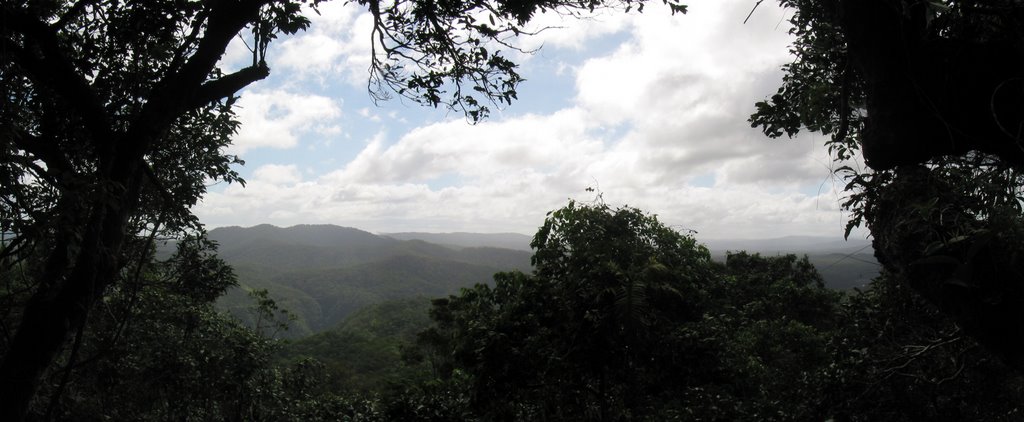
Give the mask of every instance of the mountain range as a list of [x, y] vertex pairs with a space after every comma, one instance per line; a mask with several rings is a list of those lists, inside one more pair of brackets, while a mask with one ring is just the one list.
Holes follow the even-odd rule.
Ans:
[[[437, 297], [455, 293], [461, 288], [491, 281], [495, 272], [515, 270], [530, 272], [530, 236], [512, 233], [491, 234], [473, 233], [391, 233], [375, 234], [353, 228], [330, 225], [300, 225], [284, 228], [264, 224], [247, 228], [226, 227], [210, 230], [208, 236], [219, 244], [219, 256], [234, 267], [241, 287], [229, 291], [218, 304], [244, 320], [251, 317], [252, 300], [246, 293], [255, 289], [266, 289], [279, 306], [290, 311], [297, 318], [286, 336], [301, 337], [328, 330], [364, 306], [392, 300], [416, 297]], [[789, 253], [806, 254], [823, 275], [829, 288], [846, 289], [862, 286], [879, 273], [869, 241], [846, 242], [814, 237], [787, 237], [767, 240], [711, 240], [706, 243], [715, 259], [722, 260], [728, 251], [744, 250], [769, 255]]]
[[532, 252], [530, 245], [533, 238], [524, 234], [514, 233], [470, 233], [464, 232], [442, 233], [410, 232], [402, 232], [400, 233], [381, 233], [382, 236], [403, 240], [420, 240], [432, 243], [460, 248], [471, 247], [494, 247]]
[[[709, 249], [714, 259], [722, 262], [730, 251], [744, 251], [770, 256], [784, 254], [806, 255], [822, 275], [828, 287], [843, 290], [862, 287], [878, 275], [880, 266], [874, 256], [874, 251], [870, 240], [806, 236], [788, 236], [779, 238], [759, 239], [697, 239]], [[484, 234], [480, 233], [428, 233], [406, 232], [404, 233], [385, 233], [381, 235], [404, 240], [420, 240], [457, 247], [480, 246], [490, 246], [527, 251], [531, 251], [530, 244], [532, 237], [526, 235], [514, 233]]]
[[240, 288], [229, 291], [218, 304], [243, 319], [248, 319], [252, 302], [245, 292], [257, 289], [266, 289], [279, 306], [292, 312], [297, 318], [287, 336], [300, 337], [330, 328], [355, 311], [367, 305], [394, 299], [419, 296], [436, 297], [456, 293], [459, 288], [490, 282], [495, 272], [515, 270], [530, 271], [530, 252], [482, 246], [470, 247], [443, 246], [419, 240], [400, 240], [351, 228], [328, 225], [301, 225], [285, 228], [266, 225], [245, 228], [231, 227], [213, 229], [207, 235], [218, 244], [219, 256], [233, 266], [239, 279]]

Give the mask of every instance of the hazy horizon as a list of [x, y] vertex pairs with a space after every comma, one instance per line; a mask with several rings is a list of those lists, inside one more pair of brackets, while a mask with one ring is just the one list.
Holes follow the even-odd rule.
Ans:
[[[323, 3], [307, 31], [274, 42], [267, 53], [275, 67], [270, 77], [241, 91], [237, 118], [243, 123], [229, 150], [248, 163], [237, 169], [247, 185], [215, 185], [193, 212], [209, 227], [232, 225], [326, 223], [357, 227], [372, 232], [496, 232], [533, 233], [549, 211], [562, 207], [570, 197], [586, 203], [595, 199], [594, 188], [613, 206], [627, 204], [659, 216], [664, 223], [680, 230], [694, 230], [706, 238], [769, 238], [784, 235], [842, 236], [845, 218], [840, 209], [842, 185], [831, 180], [832, 163], [820, 134], [807, 133], [791, 140], [770, 140], [746, 122], [756, 103], [774, 94], [782, 79], [781, 65], [790, 62], [787, 11], [774, 4], [761, 4], [744, 25], [752, 4], [744, 0], [688, 2], [689, 13], [672, 16], [664, 5], [650, 4], [642, 14], [600, 13], [586, 19], [570, 19], [550, 14], [538, 16], [532, 25], [557, 27], [517, 41], [521, 47], [541, 48], [535, 55], [511, 54], [526, 81], [519, 86], [517, 102], [495, 109], [488, 120], [471, 126], [461, 114], [394, 100], [375, 104], [366, 92], [368, 14], [356, 4]], [[229, 48], [220, 64], [227, 71], [249, 64], [252, 55], [240, 41]]]
[[[342, 228], [354, 229], [380, 236], [407, 235], [470, 235], [493, 236], [521, 236], [525, 238], [532, 238], [535, 233], [505, 232], [481, 232], [459, 231], [444, 232], [440, 231], [373, 231], [354, 226], [330, 223], [300, 223], [289, 225], [280, 225], [269, 223], [260, 223], [251, 225], [227, 225], [215, 227], [207, 227], [208, 230], [240, 228], [238, 229], [249, 229], [260, 226], [270, 226], [281, 229], [288, 229], [299, 226], [332, 226]], [[854, 244], [870, 242], [870, 239], [855, 238], [851, 235], [850, 239], [844, 239], [841, 232], [837, 236], [817, 235], [793, 235], [783, 234], [775, 237], [753, 238], [736, 237], [732, 238], [707, 238], [697, 233], [692, 235], [701, 243], [714, 242], [749, 241], [803, 240], [812, 242], [819, 241], [847, 241]]]

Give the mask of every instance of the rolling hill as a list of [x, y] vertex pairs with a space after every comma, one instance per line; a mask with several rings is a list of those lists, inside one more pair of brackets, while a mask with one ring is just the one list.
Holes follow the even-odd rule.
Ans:
[[[806, 236], [787, 236], [778, 238], [762, 239], [696, 239], [708, 247], [714, 259], [722, 261], [729, 251], [744, 251], [770, 256], [786, 254], [806, 255], [822, 275], [828, 287], [840, 290], [848, 290], [864, 286], [879, 274], [880, 266], [874, 257], [870, 240]], [[529, 251], [530, 236], [518, 234], [440, 233], [410, 233], [388, 233], [383, 235], [397, 239], [418, 240], [459, 247], [476, 246], [498, 246]]]
[[788, 236], [779, 238], [754, 240], [742, 239], [714, 239], [703, 242], [711, 250], [713, 258], [723, 261], [728, 251], [744, 251], [770, 256], [784, 254], [807, 255], [810, 261], [823, 276], [826, 286], [838, 290], [847, 290], [864, 287], [874, 278], [879, 275], [880, 266], [875, 257], [871, 242], [863, 239], [849, 239], [802, 236]]
[[425, 374], [428, 369], [425, 365], [407, 365], [402, 360], [402, 349], [414, 343], [417, 334], [432, 325], [428, 313], [431, 303], [427, 297], [413, 297], [387, 301], [367, 306], [352, 314], [335, 326], [311, 336], [291, 341], [282, 348], [278, 357], [282, 362], [293, 363], [308, 358], [314, 358], [323, 363], [328, 385], [332, 390], [360, 392], [378, 391], [388, 382], [408, 381], [419, 375]]
[[530, 254], [524, 251], [489, 247], [449, 247], [418, 240], [401, 240], [377, 235], [357, 229], [328, 225], [301, 225], [285, 228], [266, 225], [245, 228], [231, 227], [212, 229], [208, 236], [219, 244], [219, 256], [234, 267], [239, 278], [240, 288], [229, 291], [218, 304], [244, 320], [252, 317], [247, 310], [253, 305], [246, 292], [255, 289], [267, 289], [278, 305], [292, 312], [298, 318], [286, 335], [290, 337], [306, 336], [332, 327], [353, 312], [365, 306], [389, 300], [420, 296], [433, 297], [455, 293], [460, 288], [491, 281], [493, 274], [500, 271], [518, 270], [529, 271]]
[[405, 232], [401, 233], [382, 233], [383, 236], [401, 240], [421, 240], [432, 243], [458, 247], [492, 247], [528, 251], [532, 251], [530, 244], [533, 237], [517, 233], [468, 233], [464, 232], [444, 233]]
[[[514, 234], [436, 233], [395, 233], [379, 235], [352, 228], [329, 225], [300, 225], [284, 228], [264, 224], [252, 227], [227, 227], [210, 230], [209, 237], [219, 243], [219, 256], [233, 266], [239, 277], [240, 288], [230, 290], [218, 304], [244, 320], [251, 319], [252, 301], [246, 293], [254, 289], [266, 289], [279, 306], [292, 312], [297, 318], [285, 336], [295, 338], [327, 330], [365, 306], [403, 298], [444, 296], [477, 283], [489, 283], [496, 272], [513, 270], [530, 271], [529, 236]], [[844, 290], [863, 286], [879, 273], [868, 241], [843, 242], [825, 238], [802, 237], [760, 240], [712, 240], [707, 243], [715, 259], [723, 260], [727, 251], [743, 250], [769, 255], [788, 253], [806, 254], [823, 275], [828, 287]]]

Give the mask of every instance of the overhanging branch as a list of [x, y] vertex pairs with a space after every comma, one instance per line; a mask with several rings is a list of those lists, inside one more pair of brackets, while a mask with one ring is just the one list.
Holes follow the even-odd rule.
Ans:
[[236, 72], [202, 84], [187, 106], [188, 109], [196, 108], [232, 95], [246, 86], [256, 81], [261, 80], [269, 76], [269, 68], [264, 64], [258, 64], [260, 65], [247, 67]]
[[[180, 70], [166, 77], [151, 94], [152, 100], [146, 104], [136, 120], [132, 123], [126, 137], [121, 138], [127, 148], [123, 152], [125, 161], [133, 161], [144, 154], [150, 144], [158, 138], [184, 110], [200, 105], [218, 91], [222, 92], [227, 89], [255, 76], [243, 70], [232, 75], [241, 75], [228, 79], [222, 83], [214, 83], [224, 78], [204, 83], [231, 40], [249, 23], [257, 19], [260, 8], [272, 0], [237, 0], [218, 2], [211, 14], [207, 26], [195, 52], [182, 66]], [[213, 84], [211, 88], [203, 89], [209, 84]], [[262, 78], [248, 80], [251, 82]]]

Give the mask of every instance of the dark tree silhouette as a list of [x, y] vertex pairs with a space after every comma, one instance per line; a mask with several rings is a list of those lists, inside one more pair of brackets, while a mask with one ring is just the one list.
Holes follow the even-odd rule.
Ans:
[[849, 180], [851, 225], [866, 223], [871, 230], [878, 259], [891, 274], [957, 320], [973, 336], [1018, 369], [1024, 368], [1024, 245], [1019, 235], [1024, 227], [1020, 198], [1024, 180], [1018, 176], [1024, 162], [1024, 54], [1024, 5], [1014, 1], [783, 0], [782, 5], [794, 8], [795, 61], [785, 67], [787, 73], [778, 94], [759, 104], [750, 121], [773, 137], [794, 134], [803, 127], [833, 135], [829, 147], [839, 160], [850, 159], [860, 150], [870, 170], [838, 169]]

